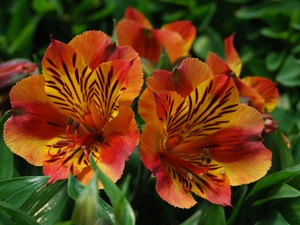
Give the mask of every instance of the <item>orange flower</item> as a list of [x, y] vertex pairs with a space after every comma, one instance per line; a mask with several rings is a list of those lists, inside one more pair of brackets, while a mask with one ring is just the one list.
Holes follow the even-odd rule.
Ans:
[[48, 183], [67, 178], [70, 173], [77, 176], [80, 181], [87, 185], [93, 174], [89, 161], [89, 154], [93, 156], [99, 167], [114, 181], [118, 180], [123, 172], [125, 161], [139, 142], [139, 134], [130, 105], [135, 97], [139, 94], [142, 83], [142, 71], [140, 59], [131, 47], [117, 47], [111, 43], [103, 32], [89, 31], [75, 37], [68, 45], [53, 39], [42, 60], [43, 75], [32, 76], [17, 83], [12, 89], [10, 95], [12, 105], [11, 116], [5, 124], [4, 131], [5, 142], [12, 151], [24, 158], [30, 163], [37, 166], [43, 166], [44, 175], [50, 176]]
[[271, 112], [275, 107], [278, 101], [279, 94], [275, 84], [269, 79], [257, 76], [248, 76], [244, 78], [240, 79], [239, 77], [241, 72], [242, 67], [242, 63], [236, 50], [233, 44], [234, 38], [234, 33], [230, 37], [225, 39], [224, 42], [226, 59], [225, 61], [215, 54], [210, 52], [206, 58], [206, 62], [212, 71], [214, 75], [221, 74], [234, 75], [236, 84], [243, 102], [245, 102], [259, 110], [262, 113]]
[[153, 62], [157, 63], [164, 47], [172, 64], [181, 58], [187, 56], [194, 40], [196, 35], [196, 30], [190, 21], [183, 20], [164, 25], [161, 29], [154, 29], [149, 21], [139, 12], [133, 8], [127, 6], [125, 13], [124, 18], [117, 23], [116, 28], [118, 44], [122, 46], [128, 45], [133, 47], [138, 52], [140, 56], [145, 58]]
[[264, 176], [271, 165], [271, 152], [262, 145], [261, 133], [264, 127], [262, 117], [257, 110], [239, 103], [239, 94], [232, 78], [226, 75], [220, 75], [214, 76], [208, 66], [196, 59], [189, 58], [182, 61], [182, 65], [171, 72], [160, 70], [154, 72], [153, 77], [147, 78], [147, 86], [139, 101], [139, 113], [145, 121], [145, 126], [141, 136], [140, 147], [141, 158], [144, 164], [153, 174], [157, 178], [156, 189], [161, 198], [170, 204], [182, 208], [189, 208], [196, 204], [191, 192], [214, 203], [224, 205], [231, 205], [230, 201], [231, 197], [230, 186], [245, 184], [255, 181]]

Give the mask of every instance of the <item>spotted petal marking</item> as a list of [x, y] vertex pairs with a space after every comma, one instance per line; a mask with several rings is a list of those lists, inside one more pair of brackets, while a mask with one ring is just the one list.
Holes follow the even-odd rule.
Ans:
[[46, 82], [45, 91], [48, 97], [50, 97], [53, 102], [56, 106], [69, 115], [81, 122], [84, 121], [84, 115], [89, 112], [88, 105], [93, 95], [93, 89], [92, 85], [93, 79], [93, 71], [85, 65], [82, 56], [74, 51], [71, 47], [58, 41], [53, 40], [46, 52], [42, 63], [43, 65], [43, 72]]
[[169, 141], [173, 139], [181, 140], [185, 142], [188, 142], [213, 133], [222, 128], [231, 120], [237, 108], [239, 99], [237, 89], [235, 88], [233, 80], [229, 77], [224, 75], [219, 75], [204, 82], [195, 89], [185, 100], [176, 98], [172, 92], [165, 92], [158, 94], [160, 97], [160, 102], [156, 97], [157, 110], [158, 108], [157, 114], [160, 119], [166, 124]]

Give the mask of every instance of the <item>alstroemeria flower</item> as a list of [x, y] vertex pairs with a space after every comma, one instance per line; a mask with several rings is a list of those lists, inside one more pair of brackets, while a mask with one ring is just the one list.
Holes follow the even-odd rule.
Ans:
[[70, 173], [78, 177], [81, 182], [87, 184], [93, 175], [89, 160], [90, 153], [98, 165], [113, 181], [118, 180], [123, 172], [125, 161], [137, 145], [139, 140], [139, 131], [134, 119], [134, 114], [130, 106], [134, 98], [139, 94], [142, 83], [142, 72], [141, 63], [137, 53], [130, 47], [118, 47], [110, 41], [102, 31], [89, 31], [75, 37], [68, 45], [53, 39], [42, 60], [42, 76], [32, 76], [19, 82], [11, 89], [10, 96], [12, 105], [11, 116], [5, 124], [4, 133], [5, 142], [12, 151], [24, 158], [30, 163], [37, 166], [43, 166], [44, 175], [50, 176], [48, 183], [67, 178]]
[[157, 63], [164, 47], [171, 63], [173, 63], [182, 58], [187, 56], [194, 40], [196, 35], [196, 30], [190, 21], [184, 20], [177, 21], [169, 24], [164, 25], [161, 29], [154, 29], [148, 19], [145, 18], [143, 14], [131, 7], [127, 7], [125, 13], [124, 18], [119, 21], [116, 26], [116, 29], [118, 44], [122, 46], [128, 45], [133, 47], [138, 52], [140, 56], [153, 62]]
[[233, 44], [234, 40], [234, 33], [229, 38], [224, 39], [225, 53], [226, 58], [225, 61], [215, 54], [210, 52], [206, 58], [206, 62], [212, 71], [214, 75], [221, 74], [233, 75], [235, 77], [235, 81], [241, 97], [242, 97], [243, 101], [259, 110], [261, 113], [270, 112], [274, 109], [278, 101], [279, 94], [275, 83], [270, 80], [269, 79], [257, 76], [248, 76], [244, 78], [239, 78], [241, 71], [242, 67], [242, 63], [240, 58]]
[[140, 140], [140, 152], [142, 161], [157, 179], [156, 189], [160, 197], [175, 207], [188, 208], [196, 204], [193, 193], [214, 203], [224, 205], [231, 205], [231, 196], [230, 185], [240, 185], [256, 181], [266, 174], [271, 165], [271, 152], [262, 145], [261, 133], [264, 126], [261, 115], [257, 110], [239, 103], [239, 94], [232, 78], [226, 75], [213, 75], [208, 66], [196, 59], [188, 58], [183, 61], [179, 68], [175, 68], [172, 72], [161, 70], [154, 72], [153, 77], [147, 78], [147, 87], [139, 101], [139, 112], [146, 123]]

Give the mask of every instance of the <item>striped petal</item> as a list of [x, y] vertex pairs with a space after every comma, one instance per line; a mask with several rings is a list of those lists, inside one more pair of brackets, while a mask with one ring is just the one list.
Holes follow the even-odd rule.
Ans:
[[234, 46], [234, 40], [235, 34], [232, 34], [232, 35], [224, 40], [225, 52], [226, 58], [226, 62], [227, 64], [230, 68], [233, 73], [238, 77], [239, 77], [241, 72], [242, 66], [242, 62]]
[[41, 166], [44, 160], [43, 156], [45, 152], [44, 146], [46, 145], [49, 140], [57, 136], [65, 133], [65, 125], [67, 118], [67, 116], [63, 114], [54, 106], [45, 93], [44, 90], [45, 81], [43, 76], [31, 76], [20, 81], [11, 89], [10, 96], [12, 105], [12, 109], [10, 112], [11, 116], [5, 124], [4, 131], [4, 136], [5, 142], [14, 153], [24, 158], [30, 163], [37, 166]]
[[156, 94], [157, 116], [163, 123], [168, 125], [167, 130], [168, 136], [168, 140], [172, 146], [182, 139], [186, 142], [205, 136], [207, 136], [227, 126], [228, 123], [234, 115], [238, 105], [239, 97], [233, 81], [230, 77], [223, 75], [219, 75], [200, 84], [186, 99], [180, 98], [173, 92], [164, 92]]
[[[264, 101], [263, 109], [258, 111], [263, 112], [271, 112], [276, 106], [278, 101], [279, 95], [277, 87], [276, 89], [276, 84], [270, 80], [266, 78], [255, 76], [251, 77], [249, 76], [242, 79], [242, 81], [248, 86], [258, 93]], [[251, 96], [246, 96], [249, 97], [253, 103], [254, 108], [258, 108], [253, 100], [253, 96], [249, 95]]]
[[[161, 198], [174, 206], [182, 208], [189, 208], [196, 204], [196, 202], [191, 193], [192, 192], [217, 204], [230, 205], [230, 188], [228, 178], [220, 173], [221, 167], [213, 163], [210, 167], [209, 173], [204, 171], [208, 170], [199, 162], [193, 156], [173, 155], [164, 150], [164, 134], [162, 126], [158, 123], [148, 123], [145, 127], [141, 137], [141, 145], [140, 149], [142, 161], [148, 169], [152, 171], [157, 180], [156, 189]], [[197, 157], [199, 158], [199, 153]]]
[[161, 29], [171, 30], [178, 33], [182, 38], [184, 42], [184, 51], [183, 56], [187, 56], [191, 48], [192, 44], [195, 39], [196, 35], [196, 29], [194, 25], [189, 21], [185, 20], [180, 20], [182, 21], [177, 21], [164, 25]]
[[[129, 106], [132, 102], [135, 97], [139, 94], [143, 81], [143, 75], [141, 63], [140, 59], [138, 55], [131, 47], [127, 46], [116, 46], [115, 43], [110, 43], [110, 42], [106, 34], [100, 31], [87, 31], [80, 35], [78, 35], [67, 45], [69, 45], [84, 58], [84, 62], [87, 66], [93, 70], [95, 70], [101, 63], [116, 60], [124, 60], [133, 61], [133, 65], [130, 67], [128, 75], [128, 84], [127, 89], [123, 92], [121, 97], [119, 100], [119, 105], [125, 105]], [[85, 43], [90, 43], [88, 45]]]

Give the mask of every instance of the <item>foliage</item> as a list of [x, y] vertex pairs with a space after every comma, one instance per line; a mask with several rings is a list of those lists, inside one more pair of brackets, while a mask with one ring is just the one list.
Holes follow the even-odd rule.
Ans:
[[[102, 30], [112, 36], [115, 22], [122, 18], [125, 8], [129, 5], [141, 11], [157, 27], [176, 20], [185, 19], [191, 20], [197, 29], [197, 36], [190, 54], [204, 61], [209, 50], [224, 57], [223, 39], [236, 32], [235, 44], [243, 63], [242, 77], [250, 74], [265, 77], [275, 81], [280, 92], [280, 100], [275, 110], [271, 113], [275, 121], [280, 121], [278, 131], [264, 136], [264, 144], [273, 152], [272, 167], [266, 176], [257, 182], [237, 187], [232, 187], [232, 208], [215, 205], [201, 199], [196, 199], [199, 203], [191, 209], [185, 210], [174, 208], [159, 198], [155, 190], [155, 181], [140, 163], [138, 148], [130, 157], [121, 180], [114, 184], [93, 163], [93, 168], [98, 174], [86, 188], [74, 177], [70, 176], [69, 181], [59, 181], [47, 187], [47, 177], [42, 176], [40, 168], [35, 168], [16, 155], [12, 154], [6, 146], [3, 139], [3, 125], [8, 117], [8, 113], [3, 115], [0, 124], [0, 224], [36, 224], [49, 225], [86, 224], [86, 221], [93, 221], [93, 224], [120, 224], [124, 225], [139, 224], [178, 224], [185, 225], [208, 224], [296, 224], [300, 224], [300, 78], [300, 2], [296, 0], [265, 0], [261, 1], [249, 0], [206, 1], [188, 0], [128, 0], [124, 1], [108, 0], [62, 1], [58, 0], [14, 0], [0, 2], [0, 60], [5, 61], [15, 58], [26, 58], [39, 63], [49, 43], [50, 35], [64, 42], [71, 40], [75, 35], [87, 30]], [[97, 188], [97, 179], [104, 184], [105, 189], [99, 193]], [[82, 213], [83, 208], [86, 213]]]

